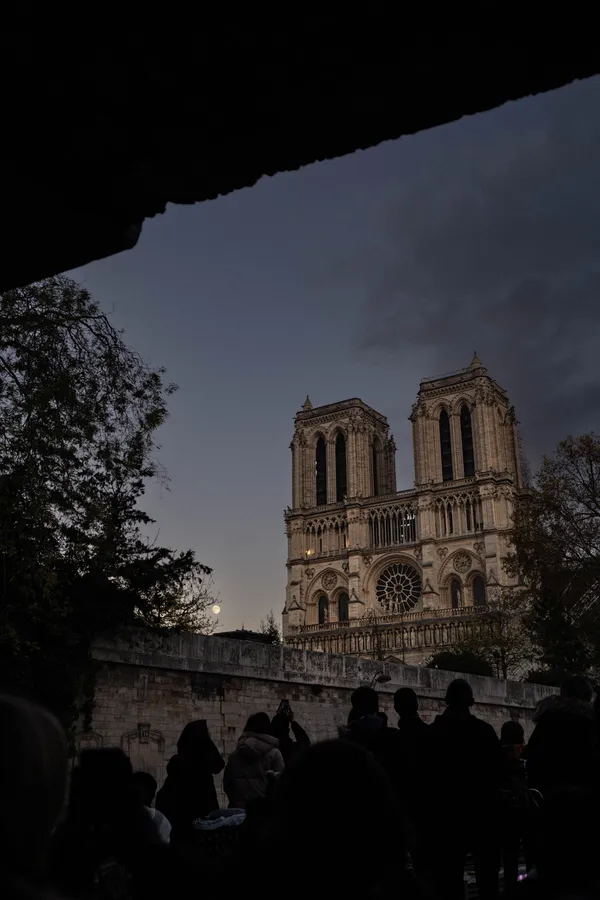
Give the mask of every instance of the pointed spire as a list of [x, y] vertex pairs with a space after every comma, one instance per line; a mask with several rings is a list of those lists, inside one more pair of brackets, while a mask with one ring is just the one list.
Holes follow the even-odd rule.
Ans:
[[469, 368], [483, 368], [483, 365], [477, 354], [475, 350], [474, 355]]
[[306, 399], [302, 407], [302, 409], [307, 410], [311, 410], [313, 409], [313, 405], [311, 401], [309, 396], [307, 395]]

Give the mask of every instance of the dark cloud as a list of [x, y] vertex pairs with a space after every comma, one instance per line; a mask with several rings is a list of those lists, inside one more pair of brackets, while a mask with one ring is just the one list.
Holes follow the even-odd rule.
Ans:
[[497, 379], [509, 390], [523, 424], [527, 447], [533, 458], [550, 449], [564, 434], [595, 428], [600, 412], [600, 371], [596, 361], [600, 343], [600, 171], [600, 79], [593, 79], [540, 98], [536, 98], [440, 129], [440, 142], [428, 153], [425, 177], [398, 191], [381, 230], [366, 253], [355, 255], [349, 270], [353, 279], [364, 282], [366, 299], [361, 324], [360, 346], [366, 353], [408, 353], [436, 358], [440, 372], [468, 364], [474, 348]]

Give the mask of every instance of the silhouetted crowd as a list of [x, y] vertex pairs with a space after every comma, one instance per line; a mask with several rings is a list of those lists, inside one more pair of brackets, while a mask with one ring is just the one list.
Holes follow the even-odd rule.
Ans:
[[[448, 686], [445, 709], [430, 726], [420, 718], [416, 693], [404, 687], [393, 696], [398, 725], [393, 728], [379, 708], [377, 692], [362, 686], [353, 693], [347, 722], [336, 739], [313, 744], [285, 700], [272, 720], [265, 712], [252, 715], [226, 763], [210, 736], [205, 720], [185, 725], [161, 790], [150, 773], [133, 771], [130, 759], [120, 749], [85, 750], [68, 779], [67, 744], [61, 727], [48, 712], [19, 698], [0, 696], [2, 794], [0, 847], [4, 895], [11, 897], [116, 900], [243, 897], [252, 892], [267, 897], [405, 897], [409, 900], [464, 900], [466, 867], [472, 860], [479, 897], [490, 900], [502, 893], [525, 900], [598, 897], [600, 885], [596, 849], [600, 748], [600, 707], [587, 678], [573, 676], [535, 711], [533, 735], [526, 744], [522, 725], [514, 719], [503, 724], [499, 738], [491, 725], [471, 713], [475, 701], [469, 682], [458, 678]], [[213, 777], [221, 772], [229, 806], [220, 809]]]

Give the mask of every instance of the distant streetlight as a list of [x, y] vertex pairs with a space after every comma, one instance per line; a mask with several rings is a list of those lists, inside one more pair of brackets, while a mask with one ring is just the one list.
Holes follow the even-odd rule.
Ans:
[[221, 608], [218, 604], [214, 604], [212, 607], [212, 612], [214, 615], [218, 615], [220, 613], [221, 609]]
[[373, 688], [377, 684], [387, 683], [391, 681], [391, 676], [382, 672], [374, 674], [370, 687]]

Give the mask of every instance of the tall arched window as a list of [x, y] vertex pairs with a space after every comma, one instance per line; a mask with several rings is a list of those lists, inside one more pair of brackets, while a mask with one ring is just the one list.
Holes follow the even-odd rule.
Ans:
[[319, 437], [316, 447], [315, 463], [316, 479], [316, 505], [319, 506], [327, 504], [327, 457], [325, 441], [323, 437]]
[[377, 438], [374, 438], [372, 446], [372, 462], [373, 484], [373, 496], [378, 496], [380, 493], [380, 483], [379, 460], [379, 446]]
[[347, 493], [347, 473], [346, 450], [346, 443], [343, 434], [338, 433], [336, 440], [335, 447], [336, 475], [336, 498], [338, 502], [343, 500]]
[[450, 423], [448, 414], [445, 409], [440, 412], [439, 426], [443, 481], [449, 481], [453, 480], [452, 450], [451, 441]]
[[472, 477], [475, 473], [475, 468], [474, 449], [471, 414], [467, 406], [463, 404], [460, 414], [461, 435], [463, 456], [464, 473], [464, 477]]
[[349, 598], [347, 593], [343, 593], [339, 595], [338, 604], [338, 617], [340, 622], [345, 622], [349, 620]]
[[319, 624], [325, 624], [329, 621], [328, 598], [324, 595], [320, 595], [318, 602], [318, 620]]
[[461, 583], [457, 578], [453, 578], [450, 583], [450, 587], [451, 605], [453, 609], [459, 608], [462, 604], [462, 598]]
[[486, 593], [484, 579], [478, 574], [473, 580], [472, 584], [473, 602], [474, 606], [486, 606]]

